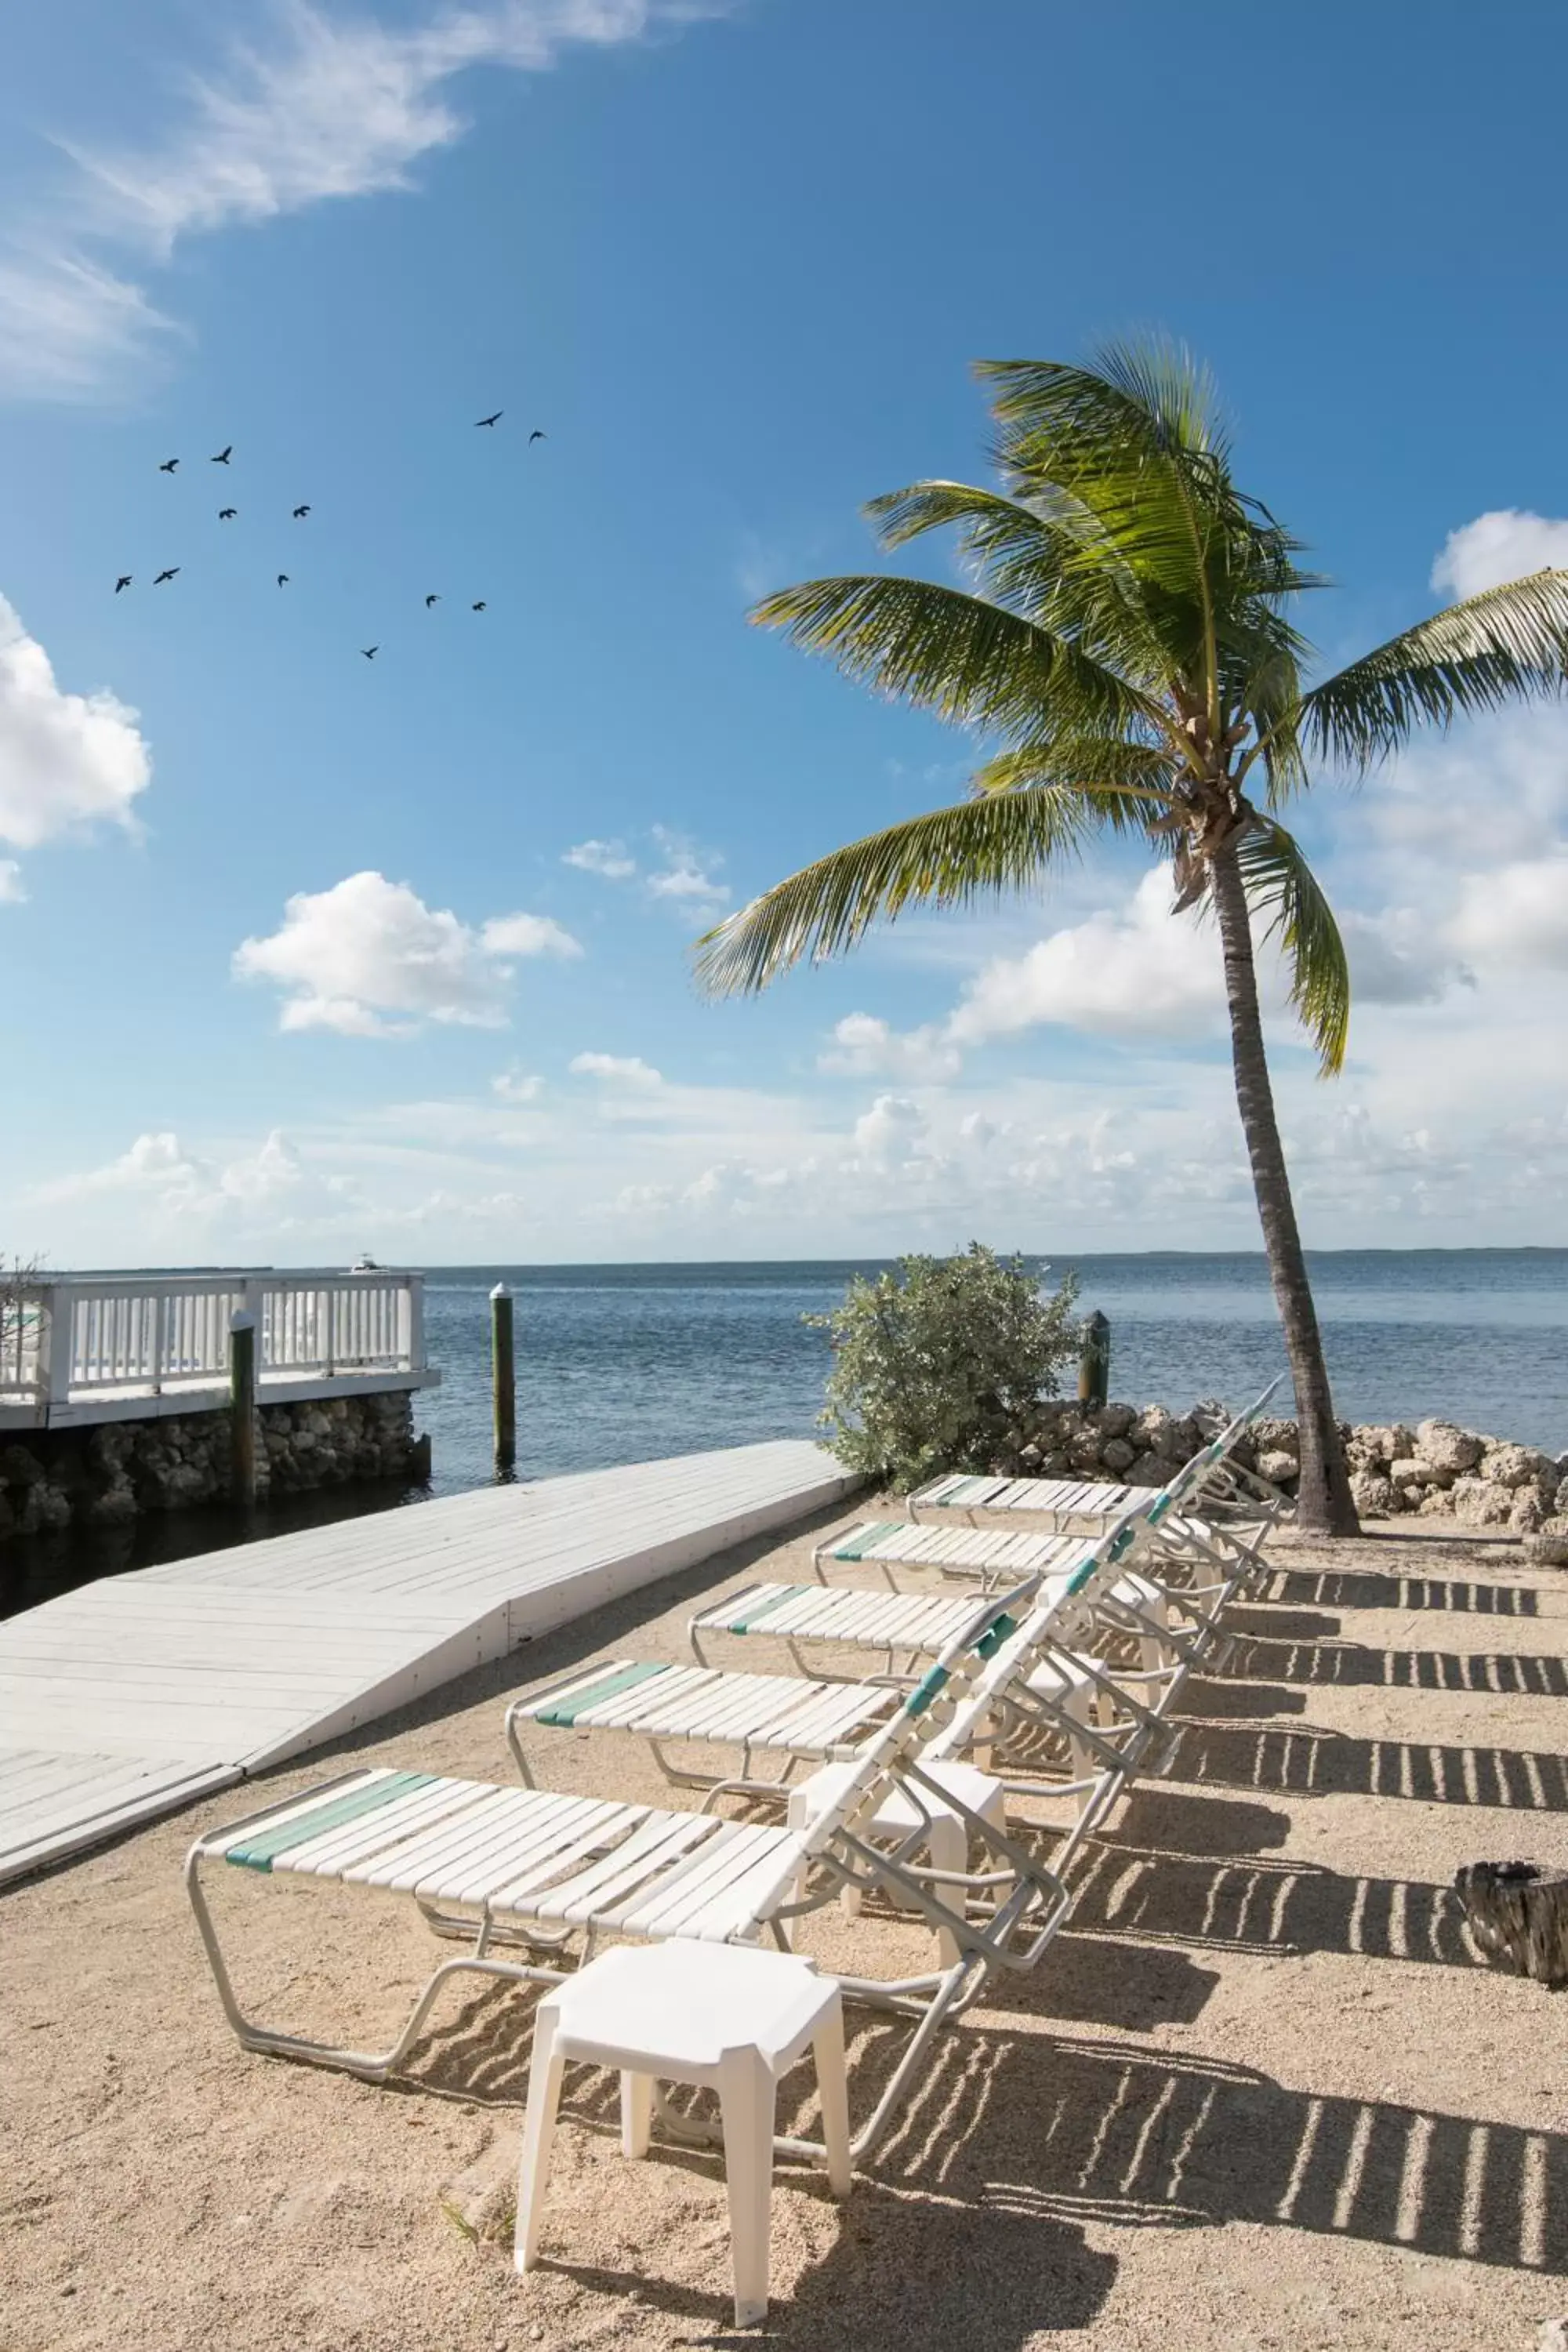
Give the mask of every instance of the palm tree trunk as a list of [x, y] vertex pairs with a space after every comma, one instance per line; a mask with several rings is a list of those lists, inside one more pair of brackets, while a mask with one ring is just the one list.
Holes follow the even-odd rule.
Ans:
[[1297, 1524], [1314, 1533], [1354, 1536], [1360, 1530], [1297, 1223], [1271, 1088], [1259, 1013], [1251, 929], [1244, 886], [1233, 846], [1226, 845], [1212, 855], [1209, 864], [1211, 889], [1221, 934], [1237, 1100], [1250, 1161], [1264, 1244], [1296, 1393], [1300, 1465]]

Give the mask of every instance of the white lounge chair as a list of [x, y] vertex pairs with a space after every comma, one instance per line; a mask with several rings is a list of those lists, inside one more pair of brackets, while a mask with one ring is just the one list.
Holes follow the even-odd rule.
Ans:
[[952, 1473], [929, 1482], [907, 1498], [911, 1517], [918, 1522], [994, 1534], [1012, 1522], [1014, 1532], [1031, 1523], [1044, 1534], [1098, 1534], [1139, 1503], [1149, 1505], [1143, 1518], [1143, 1540], [1174, 1564], [1241, 1581], [1257, 1574], [1268, 1532], [1294, 1507], [1284, 1495], [1234, 1460], [1234, 1447], [1279, 1387], [1278, 1379], [1242, 1413], [1236, 1416], [1187, 1463], [1177, 1469], [1163, 1489], [1134, 1488], [1114, 1482]]
[[[421, 1772], [363, 1767], [202, 1835], [186, 1855], [185, 1883], [226, 2016], [244, 2047], [342, 2068], [381, 2081], [403, 2063], [445, 1985], [463, 1974], [538, 1985], [562, 1981], [574, 1946], [586, 1958], [606, 1937], [774, 1944], [787, 1949], [794, 1921], [849, 1890], [886, 1889], [951, 1943], [959, 1957], [933, 1971], [889, 1982], [842, 1977], [843, 1992], [909, 2020], [913, 2032], [851, 2151], [860, 2159], [887, 2128], [940, 2026], [971, 2004], [995, 1970], [1034, 1968], [1070, 1907], [1060, 1877], [1011, 1835], [941, 1789], [923, 1761], [1028, 1602], [1028, 1590], [985, 1604], [871, 1737], [832, 1759], [854, 1768], [806, 1826], [795, 1828], [480, 1783]], [[353, 2050], [263, 2024], [240, 2010], [204, 1885], [204, 1871], [222, 1866], [265, 1885], [281, 1877], [348, 1885], [412, 1900], [437, 1934], [462, 1939], [470, 1948], [435, 1969], [393, 2044], [382, 2052]], [[895, 1789], [922, 1814], [924, 1790], [960, 1811], [985, 1866], [958, 1874], [913, 1861], [925, 1840], [923, 1823], [886, 1845], [870, 1830]], [[826, 2164], [823, 2143], [779, 2138], [776, 2150]], [[664, 2117], [678, 2137], [711, 2137], [676, 2116]], [[530, 1958], [499, 1958], [504, 1946], [521, 1947]]]
[[[603, 1660], [510, 1706], [505, 1734], [525, 1786], [534, 1776], [521, 1738], [524, 1727], [625, 1731], [645, 1739], [665, 1776], [675, 1785], [784, 1801], [800, 1759], [831, 1756], [837, 1722], [862, 1727], [894, 1715], [922, 1651], [941, 1646], [931, 1601], [913, 1617], [908, 1595], [780, 1587], [781, 1607], [757, 1614], [755, 1589], [700, 1613], [689, 1624], [695, 1648], [703, 1633], [768, 1631], [784, 1619], [792, 1638], [911, 1654], [910, 1672], [854, 1682], [754, 1675], [698, 1667]], [[1136, 1533], [1130, 1522], [1096, 1545], [1079, 1545], [1074, 1573], [1029, 1580], [1034, 1596], [1026, 1618], [981, 1670], [962, 1746], [944, 1745], [943, 1759], [960, 1759], [967, 1747], [1003, 1737], [988, 1721], [1052, 1734], [1068, 1765], [1068, 1792], [1083, 1797], [1100, 1771], [1122, 1769], [1127, 1734], [1163, 1711], [1188, 1663], [1163, 1623], [1147, 1613], [1166, 1601], [1159, 1588], [1119, 1566]], [[1134, 1630], [1145, 1646], [1138, 1670], [1101, 1661], [1089, 1653], [1105, 1632], [1122, 1636]], [[668, 1748], [714, 1747], [740, 1752], [740, 1769], [705, 1771], [674, 1761]], [[1099, 1766], [1086, 1760], [1084, 1733], [1100, 1719], [1121, 1726], [1122, 1741], [1101, 1743]], [[759, 1777], [757, 1760], [773, 1753], [784, 1759], [774, 1778]], [[944, 1619], [973, 1601], [937, 1603]], [[1021, 1687], [999, 1717], [1014, 1681]]]

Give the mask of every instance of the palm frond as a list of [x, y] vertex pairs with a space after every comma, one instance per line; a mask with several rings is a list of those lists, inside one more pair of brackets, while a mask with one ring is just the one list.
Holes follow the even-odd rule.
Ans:
[[1422, 722], [1447, 728], [1457, 718], [1562, 694], [1568, 658], [1568, 570], [1547, 570], [1482, 592], [1426, 619], [1317, 685], [1301, 698], [1300, 727], [1317, 751], [1363, 771], [1403, 746]]
[[781, 883], [717, 926], [696, 943], [696, 974], [704, 992], [716, 996], [757, 992], [805, 957], [818, 963], [855, 945], [877, 919], [894, 919], [910, 903], [950, 908], [1026, 887], [1051, 866], [1075, 856], [1105, 820], [1097, 794], [1060, 785], [990, 794], [918, 816], [832, 853]]
[[1037, 736], [984, 762], [970, 777], [970, 790], [977, 795], [1005, 793], [1039, 786], [1066, 786], [1094, 807], [1104, 828], [1116, 833], [1163, 833], [1163, 819], [1171, 808], [1179, 766], [1166, 748], [1115, 738]]
[[1295, 837], [1270, 818], [1258, 816], [1237, 842], [1237, 856], [1251, 908], [1268, 919], [1266, 936], [1279, 935], [1286, 961], [1292, 1004], [1320, 1053], [1320, 1075], [1335, 1076], [1343, 1066], [1350, 1010], [1350, 976], [1342, 940], [1332, 911]]
[[763, 599], [750, 614], [754, 625], [783, 628], [797, 646], [830, 656], [844, 673], [959, 722], [979, 725], [1013, 738], [1026, 734], [1047, 702], [1088, 731], [1110, 733], [1162, 728], [1164, 715], [1154, 700], [1068, 639], [982, 597], [929, 582], [882, 575], [851, 575], [804, 583]]

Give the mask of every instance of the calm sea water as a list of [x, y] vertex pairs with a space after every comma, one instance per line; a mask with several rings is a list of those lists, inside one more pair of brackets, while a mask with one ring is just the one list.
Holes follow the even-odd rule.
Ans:
[[[420, 1399], [419, 1419], [433, 1439], [433, 1494], [458, 1492], [490, 1479], [489, 1291], [500, 1278], [516, 1292], [519, 1475], [551, 1475], [774, 1437], [811, 1435], [828, 1365], [827, 1337], [801, 1320], [835, 1304], [854, 1271], [879, 1271], [879, 1261], [781, 1264], [444, 1268], [426, 1278], [426, 1342], [444, 1383]], [[1559, 1452], [1568, 1448], [1568, 1250], [1316, 1253], [1310, 1264], [1339, 1409], [1351, 1421], [1416, 1420], [1432, 1413]], [[1264, 1263], [1253, 1255], [1163, 1255], [1058, 1258], [1046, 1278], [1078, 1273], [1081, 1311], [1100, 1307], [1112, 1324], [1112, 1395], [1184, 1408], [1201, 1396], [1248, 1401], [1284, 1364]], [[38, 1538], [0, 1549], [0, 1616], [88, 1578], [330, 1518], [423, 1499], [393, 1487], [293, 1498], [258, 1515], [247, 1531], [225, 1510], [173, 1515], [100, 1536]]]
[[[426, 1328], [444, 1384], [421, 1402], [422, 1424], [431, 1432], [437, 1491], [456, 1491], [489, 1476], [489, 1289], [500, 1279], [516, 1292], [519, 1472], [544, 1475], [772, 1437], [811, 1434], [828, 1364], [827, 1337], [801, 1320], [835, 1304], [854, 1271], [878, 1271], [876, 1264], [823, 1263], [444, 1269], [428, 1276]], [[1568, 1250], [1315, 1253], [1310, 1267], [1340, 1411], [1350, 1421], [1415, 1420], [1433, 1413], [1557, 1451], [1568, 1448]], [[1184, 1407], [1202, 1396], [1247, 1400], [1284, 1366], [1275, 1311], [1261, 1256], [1169, 1254], [1053, 1260], [1047, 1279], [1076, 1272], [1082, 1312], [1100, 1307], [1112, 1325], [1112, 1395]]]

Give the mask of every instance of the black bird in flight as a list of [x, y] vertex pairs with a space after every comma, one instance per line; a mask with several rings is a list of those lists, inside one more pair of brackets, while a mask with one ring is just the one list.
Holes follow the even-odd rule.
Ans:
[[441, 601], [439, 594], [433, 593], [426, 595], [425, 602], [426, 609], [433, 607], [436, 603]]
[[504, 410], [495, 412], [489, 415], [476, 421], [476, 429], [482, 427], [494, 427], [504, 414]]
[[215, 455], [209, 462], [228, 466], [232, 453], [233, 445], [226, 445], [223, 451]]
[[484, 612], [487, 608], [486, 602], [482, 599], [471, 604], [471, 610], [475, 612]]
[[374, 646], [369, 648], [361, 648], [363, 656], [368, 660], [374, 660], [379, 649], [379, 646]]
[[153, 585], [162, 584], [176, 576], [181, 567], [172, 567], [166, 569], [155, 576]]
[[117, 595], [132, 583], [132, 575], [121, 575], [117, 578], [114, 592]]
[[280, 587], [285, 584], [289, 584], [289, 575], [279, 573], [277, 577], [277, 584]]
[[542, 430], [536, 428], [531, 434], [529, 437], [530, 446], [535, 441], [548, 436]]
[[162, 463], [157, 470], [172, 475], [177, 469], [180, 460], [175, 457]]
[[230, 507], [218, 510], [218, 519], [223, 520], [234, 519], [237, 513], [237, 509]]
[[303, 519], [308, 517], [311, 509], [310, 504], [302, 504], [295, 508], [292, 511], [292, 519]]

